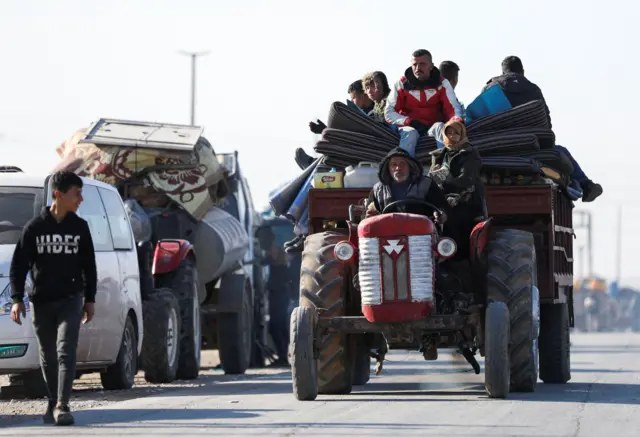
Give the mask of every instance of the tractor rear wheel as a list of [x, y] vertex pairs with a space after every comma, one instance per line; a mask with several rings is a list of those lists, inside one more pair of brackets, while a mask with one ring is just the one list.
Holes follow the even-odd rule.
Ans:
[[537, 271], [535, 245], [533, 235], [529, 232], [513, 229], [506, 229], [493, 232], [487, 248], [487, 296], [489, 301], [506, 302], [510, 316], [510, 332], [511, 392], [535, 392], [538, 378], [538, 340], [540, 329], [540, 313], [539, 294], [537, 286]]
[[[300, 282], [300, 307], [323, 308], [327, 311], [322, 312], [321, 317], [331, 317], [346, 316], [346, 306], [350, 281], [348, 267], [337, 259], [334, 254], [334, 248], [337, 243], [348, 238], [346, 232], [332, 231], [327, 231], [322, 233], [312, 234], [306, 238], [302, 258]], [[336, 332], [332, 332], [324, 335], [319, 342], [319, 354], [317, 362], [318, 390], [319, 394], [349, 394], [352, 389], [352, 378], [353, 364], [355, 352], [353, 336]]]

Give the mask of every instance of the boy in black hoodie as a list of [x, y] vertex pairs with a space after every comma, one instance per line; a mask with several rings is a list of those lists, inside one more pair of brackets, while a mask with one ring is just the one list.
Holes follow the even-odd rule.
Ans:
[[97, 284], [97, 272], [94, 248], [88, 223], [75, 214], [82, 201], [82, 179], [72, 172], [57, 172], [52, 177], [53, 203], [27, 224], [15, 249], [10, 270], [11, 295], [13, 302], [11, 314], [12, 320], [21, 325], [21, 316], [26, 317], [24, 301], [26, 273], [31, 272], [33, 284], [28, 297], [33, 304], [32, 321], [39, 347], [41, 366], [48, 390], [49, 405], [43, 419], [46, 424], [69, 425], [75, 423], [68, 406], [76, 367], [76, 353], [81, 322], [88, 323], [94, 315], [94, 306]]

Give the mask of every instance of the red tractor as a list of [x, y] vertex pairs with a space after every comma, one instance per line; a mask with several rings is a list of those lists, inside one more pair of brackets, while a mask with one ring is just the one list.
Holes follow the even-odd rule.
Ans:
[[571, 231], [571, 204], [551, 186], [487, 187], [487, 205], [491, 217], [477, 224], [470, 237], [470, 253], [460, 261], [450, 260], [457, 252], [456, 242], [441, 235], [441, 226], [426, 216], [397, 212], [407, 202], [422, 202], [425, 207], [437, 210], [433, 205], [417, 200], [394, 202], [380, 215], [363, 219], [361, 201], [369, 191], [354, 189], [310, 190], [310, 233], [305, 242], [301, 271], [300, 304], [292, 313], [290, 350], [294, 396], [300, 400], [313, 400], [320, 394], [347, 394], [355, 386], [369, 381], [371, 349], [382, 342], [386, 347], [379, 348], [377, 374], [381, 368], [387, 348], [420, 350], [428, 361], [437, 359], [439, 348], [458, 348], [479, 375], [480, 367], [474, 356], [478, 351], [485, 359], [485, 387], [489, 397], [506, 398], [510, 391], [535, 392], [539, 371], [542, 381], [564, 383], [569, 380], [569, 332], [571, 308], [571, 275], [563, 276], [563, 271], [572, 270], [571, 264], [554, 257], [557, 247], [570, 256], [572, 243], [564, 234]]

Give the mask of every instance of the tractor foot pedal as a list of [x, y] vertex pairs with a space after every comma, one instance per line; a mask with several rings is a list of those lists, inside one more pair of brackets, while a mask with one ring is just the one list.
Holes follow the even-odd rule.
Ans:
[[475, 373], [476, 374], [480, 374], [480, 366], [476, 359], [474, 355], [469, 348], [462, 348], [461, 350], [462, 354], [464, 357], [472, 367]]

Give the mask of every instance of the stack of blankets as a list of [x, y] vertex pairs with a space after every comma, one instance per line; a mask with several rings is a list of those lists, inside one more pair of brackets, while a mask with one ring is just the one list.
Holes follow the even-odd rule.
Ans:
[[[469, 141], [479, 152], [483, 160], [483, 172], [489, 181], [496, 180], [496, 176], [502, 176], [501, 183], [505, 182], [504, 176], [519, 176], [552, 175], [560, 185], [566, 184], [573, 169], [570, 161], [553, 148], [555, 144], [555, 135], [549, 127], [543, 102], [534, 101], [500, 113], [489, 115], [467, 125]], [[399, 135], [389, 126], [375, 122], [364, 114], [352, 109], [340, 102], [335, 102], [331, 108], [326, 129], [314, 149], [324, 156], [323, 163], [339, 170], [362, 161], [379, 162], [392, 148], [399, 146]], [[424, 136], [419, 139], [415, 157], [427, 167], [432, 162], [429, 153], [437, 148], [435, 138]]]
[[[483, 162], [482, 177], [486, 185], [499, 185], [548, 183], [549, 178], [562, 187], [568, 186], [573, 169], [570, 160], [555, 149], [555, 136], [548, 123], [544, 103], [538, 100], [478, 119], [467, 125], [468, 137], [471, 144], [478, 150]], [[271, 204], [276, 215], [283, 215], [304, 228], [306, 201], [314, 170], [319, 166], [334, 168], [339, 171], [363, 161], [378, 162], [391, 150], [399, 145], [399, 134], [390, 126], [375, 121], [360, 111], [351, 108], [339, 101], [331, 105], [326, 129], [313, 149], [322, 156], [298, 178], [272, 196]], [[427, 169], [431, 164], [430, 152], [438, 148], [435, 139], [425, 135], [420, 138], [416, 150], [416, 157]]]

